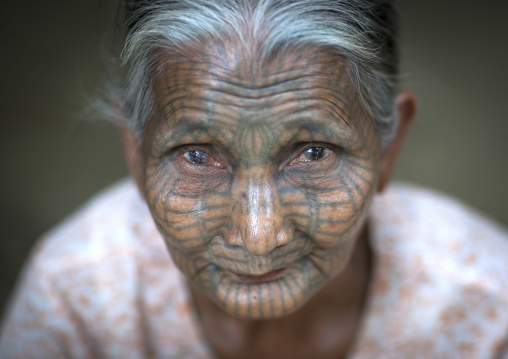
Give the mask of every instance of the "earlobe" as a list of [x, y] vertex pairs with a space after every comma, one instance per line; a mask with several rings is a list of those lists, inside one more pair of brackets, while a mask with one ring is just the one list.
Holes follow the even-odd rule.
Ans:
[[386, 187], [389, 182], [403, 144], [411, 124], [416, 117], [417, 109], [417, 104], [416, 99], [413, 93], [409, 91], [403, 91], [396, 97], [396, 108], [398, 119], [398, 128], [395, 136], [383, 151], [381, 156], [380, 167], [380, 175], [378, 183], [377, 191], [382, 192]]

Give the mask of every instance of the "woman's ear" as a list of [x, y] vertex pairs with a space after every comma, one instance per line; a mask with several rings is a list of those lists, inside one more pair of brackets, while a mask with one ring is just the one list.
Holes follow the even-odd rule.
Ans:
[[143, 194], [144, 183], [143, 182], [143, 164], [141, 152], [141, 145], [140, 141], [131, 128], [127, 126], [124, 120], [123, 111], [124, 111], [122, 102], [117, 97], [112, 100], [112, 107], [114, 108], [116, 120], [116, 124], [119, 131], [122, 142], [125, 160], [132, 177], [136, 184], [141, 194]]
[[122, 124], [119, 124], [118, 127], [120, 133], [123, 146], [123, 150], [126, 162], [132, 177], [137, 185], [140, 193], [144, 194], [143, 187], [144, 189], [143, 178], [143, 164], [141, 152], [141, 146], [140, 142], [137, 137], [131, 129]]
[[377, 190], [378, 192], [382, 192], [386, 187], [389, 182], [399, 154], [402, 147], [410, 126], [416, 116], [417, 110], [417, 104], [416, 99], [413, 93], [409, 91], [403, 91], [396, 97], [396, 108], [398, 119], [398, 128], [395, 136], [387, 146], [382, 151], [380, 166], [380, 175]]

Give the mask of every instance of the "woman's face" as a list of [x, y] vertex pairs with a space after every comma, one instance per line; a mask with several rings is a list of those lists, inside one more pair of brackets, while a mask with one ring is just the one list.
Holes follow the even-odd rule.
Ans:
[[364, 111], [357, 100], [341, 57], [309, 51], [281, 57], [261, 67], [250, 61], [239, 61], [234, 56], [223, 62], [203, 57], [194, 62], [187, 60], [166, 65], [155, 83], [154, 113], [143, 139], [143, 186], [149, 208], [176, 264], [189, 280], [229, 313], [241, 318], [260, 319], [277, 318], [291, 313], [303, 305], [312, 294], [343, 269], [347, 263], [364, 220], [378, 181], [379, 163], [379, 142], [374, 122]]

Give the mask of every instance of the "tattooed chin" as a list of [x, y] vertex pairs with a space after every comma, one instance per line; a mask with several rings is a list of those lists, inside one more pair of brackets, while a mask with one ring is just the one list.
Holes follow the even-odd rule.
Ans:
[[224, 310], [238, 317], [254, 319], [273, 318], [284, 316], [297, 309], [299, 303], [303, 301], [303, 292], [305, 277], [303, 260], [292, 265], [259, 275], [248, 275], [231, 272], [214, 266], [211, 275], [211, 281], [214, 285], [212, 297]]
[[[237, 317], [247, 319], [268, 319], [282, 317], [292, 313], [303, 305], [322, 284], [328, 280], [330, 276], [317, 267], [309, 254], [281, 267], [267, 271], [252, 272], [261, 274], [250, 274], [246, 271], [241, 271], [234, 260], [226, 266], [227, 260], [223, 261], [222, 266], [211, 264], [202, 269], [193, 282], [204, 291], [225, 311]], [[225, 269], [227, 267], [236, 269]]]

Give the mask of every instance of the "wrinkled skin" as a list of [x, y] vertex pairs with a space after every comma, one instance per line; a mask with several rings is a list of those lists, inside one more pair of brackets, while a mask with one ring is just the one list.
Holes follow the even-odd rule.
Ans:
[[400, 93], [395, 104], [400, 125], [395, 138], [381, 150], [374, 122], [361, 107], [351, 85], [342, 57], [317, 49], [284, 53], [263, 64], [253, 56], [252, 46], [241, 47], [215, 43], [193, 52], [189, 50], [184, 58], [160, 53], [158, 67], [160, 72], [154, 85], [153, 115], [141, 139], [125, 128], [121, 130], [128, 165], [176, 264], [187, 278], [204, 337], [217, 358], [343, 358], [354, 344], [364, 312], [373, 258], [369, 247], [367, 217], [369, 206], [375, 192], [382, 191], [388, 182], [408, 129], [416, 113], [416, 101], [410, 92]]
[[200, 56], [167, 64], [155, 84], [154, 114], [143, 138], [141, 186], [156, 224], [164, 238], [174, 261], [187, 278], [229, 314], [246, 319], [272, 319], [287, 315], [298, 309], [321, 287], [346, 267], [365, 219], [368, 208], [377, 186], [380, 167], [379, 141], [374, 122], [364, 111], [357, 100], [341, 57], [322, 52], [309, 51], [287, 55], [261, 67], [252, 66], [252, 62], [230, 56], [221, 62], [218, 55]]

